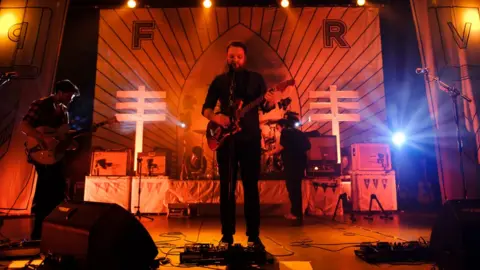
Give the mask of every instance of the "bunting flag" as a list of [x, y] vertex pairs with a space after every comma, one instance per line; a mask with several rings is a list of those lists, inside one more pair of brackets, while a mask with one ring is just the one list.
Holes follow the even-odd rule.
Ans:
[[378, 179], [374, 178], [373, 181], [373, 183], [376, 190], [378, 186]]
[[369, 178], [365, 178], [364, 181], [366, 189], [368, 189], [370, 184], [370, 179]]
[[387, 188], [388, 180], [387, 178], [383, 178], [382, 180], [382, 184], [385, 190]]

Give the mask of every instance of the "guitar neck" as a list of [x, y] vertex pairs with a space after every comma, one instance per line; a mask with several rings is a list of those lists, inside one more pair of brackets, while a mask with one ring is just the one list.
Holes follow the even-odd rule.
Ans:
[[[264, 95], [263, 95], [259, 97], [252, 102], [245, 106], [240, 112], [239, 116], [242, 117], [248, 112], [252, 109], [260, 105], [264, 100]], [[290, 85], [294, 85], [295, 81], [295, 80], [291, 79], [293, 80], [288, 80], [283, 82], [279, 84], [273, 88], [268, 89], [267, 92], [280, 91], [286, 90], [285, 89], [286, 87]]]
[[[79, 130], [70, 134], [71, 137], [75, 137], [80, 135], [84, 133], [88, 133], [93, 131], [90, 130]], [[92, 130], [94, 130], [102, 126], [106, 125], [109, 121], [110, 120], [105, 120], [107, 121], [104, 121], [97, 123], [92, 126]]]
[[252, 109], [258, 106], [263, 102], [264, 98], [263, 94], [262, 96], [259, 97], [252, 102], [245, 106], [240, 112], [240, 117], [242, 117], [248, 112]]

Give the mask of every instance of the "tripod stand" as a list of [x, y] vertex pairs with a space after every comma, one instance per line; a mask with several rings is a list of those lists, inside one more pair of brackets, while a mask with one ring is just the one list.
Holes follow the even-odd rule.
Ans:
[[141, 187], [142, 171], [142, 158], [138, 157], [140, 158], [137, 158], [137, 164], [139, 180], [138, 185], [138, 193], [137, 206], [134, 208], [137, 208], [137, 210], [134, 216], [138, 218], [140, 221], [142, 217], [143, 217], [150, 220], [151, 221], [153, 221], [153, 218], [151, 218], [140, 212], [141, 191]]
[[[449, 94], [452, 100], [454, 113], [454, 118], [456, 126], [456, 130], [458, 150], [460, 162], [460, 171], [462, 179], [464, 194], [464, 199], [467, 199], [467, 189], [464, 169], [463, 158], [463, 146], [462, 137], [460, 129], [459, 117], [458, 108], [458, 96], [462, 97], [465, 101], [469, 102], [473, 101], [471, 99], [464, 95], [457, 88], [448, 85], [440, 80], [438, 77], [430, 76], [427, 68], [423, 69], [420, 69], [420, 72], [417, 71], [417, 74], [424, 73], [427, 78], [431, 79], [437, 82], [441, 90]], [[445, 190], [445, 185], [443, 182], [443, 185], [445, 200], [447, 200], [447, 196]]]

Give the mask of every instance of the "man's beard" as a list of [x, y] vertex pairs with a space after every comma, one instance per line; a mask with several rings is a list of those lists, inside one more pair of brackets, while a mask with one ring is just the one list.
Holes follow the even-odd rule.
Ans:
[[[244, 64], [238, 64], [228, 63], [227, 66], [227, 70], [234, 71], [236, 72], [244, 70]], [[233, 68], [230, 68], [231, 67]], [[232, 69], [234, 70], [231, 70]]]

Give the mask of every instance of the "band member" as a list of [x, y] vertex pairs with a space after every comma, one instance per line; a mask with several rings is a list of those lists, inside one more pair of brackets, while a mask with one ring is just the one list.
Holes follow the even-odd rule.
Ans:
[[282, 158], [286, 180], [286, 185], [291, 205], [291, 211], [284, 217], [290, 220], [294, 220], [297, 225], [302, 224], [303, 220], [302, 193], [302, 181], [307, 163], [307, 151], [312, 147], [307, 136], [302, 131], [295, 128], [295, 123], [299, 121], [291, 118], [288, 119], [282, 119], [277, 122], [277, 129], [281, 132], [279, 145], [272, 151], [267, 154], [272, 155], [281, 151]]
[[200, 146], [196, 146], [192, 148], [192, 153], [190, 156], [186, 156], [185, 159], [185, 172], [183, 172], [187, 175], [187, 179], [199, 179], [200, 177], [204, 177], [206, 172], [207, 166], [207, 160], [203, 154], [203, 150]]
[[[232, 244], [235, 231], [235, 192], [237, 171], [239, 165], [244, 191], [245, 213], [248, 241], [261, 248], [265, 248], [259, 237], [260, 217], [258, 183], [260, 171], [261, 147], [261, 132], [259, 122], [259, 114], [258, 110], [251, 110], [240, 119], [241, 131], [227, 138], [217, 151], [217, 155], [221, 184], [220, 204], [221, 212], [222, 234], [221, 242]], [[264, 94], [265, 101], [259, 107], [264, 113], [272, 110], [275, 106], [273, 93], [266, 93], [266, 84], [261, 74], [245, 69], [247, 46], [241, 42], [236, 41], [230, 43], [227, 47], [227, 63], [229, 67], [229, 71], [216, 77], [210, 85], [202, 111], [204, 117], [225, 127], [229, 125], [233, 116], [234, 108], [231, 101], [239, 99], [243, 100], [244, 106]], [[215, 114], [214, 109], [218, 100], [220, 101], [220, 114]]]
[[[47, 148], [44, 138], [44, 134], [36, 130], [37, 127], [44, 126], [53, 128], [57, 128], [69, 122], [67, 107], [74, 98], [79, 95], [79, 91], [78, 87], [68, 80], [62, 80], [55, 84], [54, 94], [35, 101], [31, 105], [21, 124], [21, 131], [28, 136], [35, 138], [43, 148]], [[29, 162], [34, 165], [38, 176], [35, 193], [33, 201], [32, 212], [35, 215], [34, 228], [31, 235], [31, 240], [37, 240], [41, 238], [41, 231], [42, 223], [46, 216], [59, 204], [64, 200], [66, 183], [64, 176], [64, 162], [63, 160], [51, 165], [46, 165], [38, 164], [29, 159]]]

